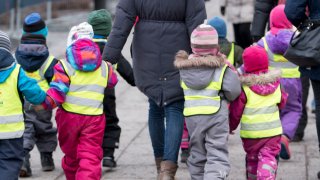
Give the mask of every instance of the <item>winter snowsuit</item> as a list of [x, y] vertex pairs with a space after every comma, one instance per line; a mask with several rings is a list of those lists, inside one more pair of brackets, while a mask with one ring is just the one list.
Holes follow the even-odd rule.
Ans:
[[[32, 150], [36, 143], [40, 153], [47, 152], [52, 152], [56, 149], [57, 145], [57, 129], [53, 125], [51, 120], [52, 114], [52, 110], [43, 110], [37, 111], [32, 108], [31, 103], [26, 100], [24, 105], [25, 119], [25, 126], [26, 128], [24, 134], [24, 147], [26, 155]], [[53, 75], [53, 69], [54, 65], [59, 61], [54, 58], [52, 62], [48, 62], [50, 57], [48, 49], [45, 44], [41, 44], [35, 40], [28, 40], [27, 38], [23, 37], [20, 44], [15, 52], [15, 56], [17, 61], [26, 72], [26, 73], [30, 78], [34, 78], [33, 72], [39, 70], [39, 75], [48, 83], [48, 87], [52, 79]]]
[[[67, 60], [59, 63], [54, 66], [54, 77], [47, 94], [46, 102], [42, 105], [47, 109], [51, 109], [59, 105], [56, 116], [58, 132], [58, 138], [61, 149], [65, 155], [62, 160], [62, 167], [65, 173], [67, 179], [100, 179], [101, 175], [101, 162], [103, 154], [101, 146], [102, 146], [103, 137], [105, 126], [105, 116], [102, 110], [103, 91], [98, 84], [106, 80], [105, 84], [107, 88], [113, 88], [117, 82], [116, 74], [113, 71], [111, 65], [101, 61], [99, 47], [92, 41], [88, 39], [79, 39], [67, 48]], [[76, 101], [72, 101], [73, 98], [76, 98], [75, 93], [84, 93], [84, 91], [102, 99], [96, 100], [84, 95]], [[77, 76], [81, 77], [81, 83], [88, 83], [79, 86], [79, 82]], [[92, 79], [93, 73], [96, 73], [97, 79]], [[92, 106], [96, 111], [84, 112], [90, 110]], [[74, 106], [73, 103], [81, 103], [78, 105]], [[94, 105], [99, 103], [98, 108]], [[84, 49], [79, 52], [78, 49]], [[103, 77], [103, 80], [98, 79]], [[87, 74], [85, 77], [83, 73]]]
[[[106, 88], [105, 90], [103, 103], [105, 116], [106, 118], [106, 125], [105, 130], [102, 147], [103, 149], [103, 156], [106, 157], [110, 157], [114, 158], [114, 149], [119, 147], [119, 143], [121, 130], [121, 127], [118, 125], [119, 121], [116, 111], [116, 104], [115, 89], [113, 88]], [[133, 72], [132, 68], [130, 64], [126, 59], [126, 58], [121, 55], [120, 59], [116, 66], [116, 69], [119, 73], [126, 81], [128, 83], [132, 86], [135, 86]], [[98, 45], [100, 49], [101, 54], [107, 42], [107, 40], [102, 36], [95, 35], [94, 40]]]
[[232, 70], [227, 67], [224, 74], [220, 73], [220, 69], [224, 69], [226, 60], [222, 55], [212, 56], [213, 55], [204, 56], [196, 56], [190, 55], [189, 58], [186, 52], [181, 51], [176, 55], [175, 66], [180, 70], [181, 79], [186, 85], [189, 88], [196, 93], [197, 91], [201, 91], [207, 87], [211, 82], [223, 77], [222, 86], [219, 94], [220, 98], [220, 109], [214, 114], [203, 115], [199, 114], [185, 117], [190, 137], [190, 154], [188, 161], [189, 170], [192, 179], [200, 180], [205, 179], [225, 179], [229, 173], [230, 167], [228, 156], [227, 139], [229, 130], [228, 125], [228, 113], [227, 102], [236, 99], [241, 91], [240, 83], [236, 74]]
[[[246, 163], [247, 179], [256, 179], [260, 180], [267, 179], [275, 179], [276, 172], [277, 168], [277, 162], [276, 157], [280, 151], [280, 146], [281, 132], [279, 135], [271, 137], [261, 138], [242, 138], [243, 144], [244, 149], [246, 153]], [[240, 80], [243, 85], [249, 87], [251, 91], [257, 95], [262, 96], [267, 96], [272, 94], [276, 92], [280, 85], [279, 79], [281, 78], [281, 72], [278, 70], [273, 70], [263, 74], [248, 74], [240, 77]], [[237, 99], [230, 104], [230, 113], [229, 117], [230, 125], [230, 132], [234, 131], [238, 126], [243, 115], [246, 104], [251, 100], [247, 98], [244, 90]], [[278, 108], [284, 108], [287, 96], [285, 92], [281, 90], [281, 100], [279, 100]], [[275, 103], [278, 100], [274, 99]]]
[[[280, 115], [283, 129], [283, 133], [291, 140], [294, 136], [297, 129], [302, 112], [302, 89], [301, 82], [300, 78], [281, 78], [281, 84], [284, 89], [288, 94], [287, 102], [285, 108], [280, 110]], [[265, 35], [266, 45], [262, 39], [257, 43], [262, 47], [268, 46], [268, 47], [274, 54], [283, 55], [287, 48], [291, 39], [293, 32], [289, 30], [281, 30], [275, 35], [270, 32]], [[269, 60], [269, 65], [273, 57], [269, 54], [268, 56]]]
[[[37, 84], [37, 82], [26, 75], [24, 70], [19, 65], [14, 62], [15, 60], [10, 52], [0, 48], [0, 84], [7, 83], [13, 84], [16, 83], [17, 85], [17, 90], [21, 101], [15, 103], [21, 103], [21, 108], [23, 103], [23, 98], [32, 103], [33, 104], [39, 104], [43, 102], [45, 98], [45, 92], [43, 92]], [[6, 135], [3, 131], [9, 131], [9, 129], [1, 129], [0, 142], [0, 171], [1, 179], [12, 180], [17, 180], [21, 166], [22, 166], [24, 154], [23, 149], [23, 131], [10, 136]], [[1, 106], [3, 106], [3, 96], [8, 96], [8, 91], [2, 91], [0, 95]], [[6, 121], [0, 120], [0, 124], [3, 125], [10, 121]], [[13, 96], [15, 89], [9, 91], [12, 97]], [[12, 77], [15, 75], [14, 71], [18, 71], [17, 77]], [[18, 82], [6, 82], [9, 80], [14, 80]], [[1, 116], [6, 116], [9, 114], [1, 114]], [[22, 115], [22, 109], [21, 112]]]

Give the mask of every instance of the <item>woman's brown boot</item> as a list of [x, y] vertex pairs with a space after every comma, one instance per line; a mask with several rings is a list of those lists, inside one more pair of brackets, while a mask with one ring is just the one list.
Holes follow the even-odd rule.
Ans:
[[161, 164], [160, 178], [158, 179], [163, 180], [174, 180], [175, 175], [178, 167], [177, 164], [176, 164], [171, 161], [162, 161]]

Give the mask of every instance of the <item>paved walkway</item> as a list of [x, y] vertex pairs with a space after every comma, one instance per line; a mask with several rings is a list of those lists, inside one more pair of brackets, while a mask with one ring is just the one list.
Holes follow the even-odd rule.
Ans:
[[[155, 179], [156, 173], [147, 124], [147, 116], [148, 106], [146, 97], [135, 88], [130, 87], [122, 78], [116, 88], [117, 100], [117, 110], [120, 121], [120, 125], [122, 129], [120, 149], [116, 151], [116, 158], [119, 166], [114, 170], [103, 169], [103, 179], [123, 180], [142, 179]], [[320, 168], [320, 164], [319, 153], [317, 147], [317, 137], [315, 127], [315, 119], [313, 114], [310, 114], [309, 123], [306, 132], [306, 136], [304, 141], [300, 143], [291, 143], [292, 159], [288, 161], [280, 161], [278, 173], [278, 179], [289, 180], [301, 180], [308, 179], [312, 180], [316, 179], [316, 174]], [[69, 17], [65, 17], [54, 21], [49, 27], [50, 32], [48, 38], [48, 45], [52, 53], [59, 57], [63, 57], [66, 44], [67, 33], [71, 26], [83, 21], [86, 19], [86, 13], [77, 13]], [[229, 146], [230, 152], [230, 157], [232, 168], [231, 173], [228, 179], [233, 180], [245, 179], [245, 164], [244, 160], [245, 156], [239, 136], [239, 131], [234, 135], [230, 136]], [[31, 154], [31, 162], [33, 173], [32, 179], [37, 179], [41, 180], [48, 179], [65, 179], [60, 165], [62, 153], [58, 147], [54, 154], [56, 169], [51, 172], [41, 172], [40, 157], [38, 150], [33, 150]], [[212, 0], [206, 4], [209, 18], [215, 15], [219, 15], [219, 8], [215, 0]], [[190, 179], [186, 165], [179, 163], [179, 169], [177, 173], [177, 180], [186, 180]], [[129, 58], [129, 48], [131, 37], [129, 37], [127, 44], [123, 51], [124, 55]], [[230, 23], [228, 37], [233, 37]]]

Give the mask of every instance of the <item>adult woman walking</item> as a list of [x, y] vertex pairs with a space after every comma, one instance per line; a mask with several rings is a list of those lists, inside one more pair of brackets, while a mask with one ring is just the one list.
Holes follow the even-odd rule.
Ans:
[[[292, 23], [294, 25], [297, 27], [302, 23], [306, 21], [312, 21], [315, 26], [320, 26], [320, 1], [318, 0], [287, 0], [286, 4], [285, 11], [287, 17]], [[300, 67], [300, 72], [301, 70], [302, 75], [308, 76], [310, 78], [315, 97], [316, 109], [316, 123], [319, 145], [319, 151], [320, 149], [320, 66], [314, 66], [310, 68], [304, 68]], [[306, 15], [306, 6], [309, 10], [309, 11], [308, 15]], [[320, 171], [318, 174], [318, 178], [320, 179]]]
[[178, 70], [174, 68], [173, 63], [176, 52], [181, 49], [191, 52], [190, 41], [190, 35], [195, 28], [205, 20], [206, 16], [205, 6], [203, 0], [154, 0], [150, 1], [132, 0], [120, 0], [117, 7], [114, 25], [104, 50], [103, 59], [107, 60], [112, 63], [116, 63], [118, 58], [138, 15], [139, 21], [135, 27], [132, 46], [133, 66], [136, 86], [149, 98], [149, 130], [158, 172], [160, 179], [173, 179], [177, 169], [177, 160], [182, 133], [183, 125], [183, 111], [184, 101], [183, 92], [180, 86], [180, 79]]

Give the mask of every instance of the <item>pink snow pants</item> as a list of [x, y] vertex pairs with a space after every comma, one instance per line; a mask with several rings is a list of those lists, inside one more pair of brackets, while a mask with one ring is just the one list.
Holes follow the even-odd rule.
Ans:
[[105, 115], [95, 116], [88, 116], [77, 114], [67, 112], [60, 108], [56, 112], [56, 119], [58, 131], [58, 138], [60, 146], [62, 151], [65, 155], [62, 159], [62, 167], [66, 176], [67, 180], [100, 180], [101, 177], [102, 143], [104, 133], [105, 123]]
[[246, 156], [246, 169], [247, 179], [250, 180], [274, 180], [276, 179], [277, 163], [276, 157], [279, 153], [281, 148], [280, 142], [281, 138], [281, 135], [273, 137], [260, 139], [242, 139], [245, 152], [247, 153]]

